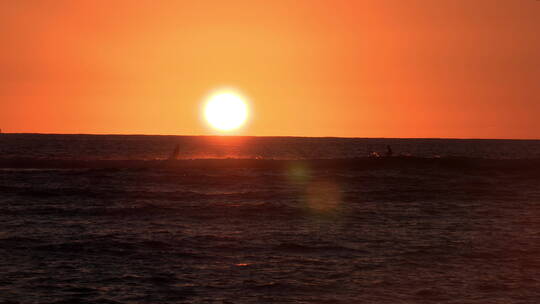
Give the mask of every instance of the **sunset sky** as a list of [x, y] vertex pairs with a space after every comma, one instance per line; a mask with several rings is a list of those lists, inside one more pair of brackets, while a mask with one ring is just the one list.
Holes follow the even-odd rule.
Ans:
[[0, 0], [0, 127], [5, 132], [146, 134], [175, 134], [192, 135], [217, 134], [202, 118], [203, 101], [212, 91], [222, 87], [233, 87], [249, 98], [250, 118], [247, 124], [234, 134], [264, 136], [429, 137], [482, 138], [540, 138], [540, 0], [469, 0], [275, 1], [162, 1], [100, 0], [76, 1]]

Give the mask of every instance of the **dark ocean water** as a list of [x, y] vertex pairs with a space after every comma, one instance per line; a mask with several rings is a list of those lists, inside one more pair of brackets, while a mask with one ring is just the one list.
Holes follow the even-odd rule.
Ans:
[[540, 158], [540, 140], [478, 140], [474, 139], [464, 140], [434, 139], [378, 139], [267, 137], [154, 136], [122, 135], [111, 136], [95, 135], [53, 135], [31, 134], [0, 134], [0, 158], [22, 157], [44, 159], [80, 159], [103, 160], [150, 160], [167, 158], [176, 144], [180, 144], [180, 158], [190, 159], [195, 158], [254, 158], [277, 159], [295, 159], [310, 158], [315, 159], [365, 157], [372, 151], [384, 154], [387, 144], [391, 145], [396, 155], [409, 155], [419, 157], [467, 157], [497, 159]]
[[[163, 136], [16, 135], [0, 133], [0, 303], [540, 303], [540, 141], [388, 139], [179, 137]], [[364, 158], [371, 150], [384, 154], [388, 143], [398, 158]], [[164, 161], [178, 142], [181, 147], [181, 161]]]

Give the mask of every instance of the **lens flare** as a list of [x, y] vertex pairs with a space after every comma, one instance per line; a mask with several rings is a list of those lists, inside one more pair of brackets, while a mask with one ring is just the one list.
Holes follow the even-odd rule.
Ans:
[[341, 202], [341, 189], [336, 183], [328, 181], [316, 181], [311, 183], [310, 183], [307, 189], [307, 204], [309, 209], [317, 213], [331, 213], [337, 211], [338, 208]]

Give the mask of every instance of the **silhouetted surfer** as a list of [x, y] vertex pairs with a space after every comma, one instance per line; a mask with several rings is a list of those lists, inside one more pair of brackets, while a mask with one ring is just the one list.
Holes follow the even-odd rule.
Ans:
[[387, 148], [386, 157], [391, 157], [393, 156], [393, 152], [390, 146], [391, 145], [387, 145]]
[[177, 144], [174, 149], [171, 155], [170, 154], [169, 160], [177, 160], [179, 155], [180, 146], [181, 145]]

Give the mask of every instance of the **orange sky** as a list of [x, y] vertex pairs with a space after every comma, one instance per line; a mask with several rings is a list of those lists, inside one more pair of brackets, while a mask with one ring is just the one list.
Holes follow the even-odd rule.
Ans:
[[424, 0], [322, 1], [310, 0], [240, 1], [60, 0], [50, 1], [0, 1], [0, 126], [5, 132], [182, 134], [193, 135], [214, 133], [201, 119], [201, 102], [210, 91], [223, 86], [235, 87], [251, 98], [252, 120], [237, 134], [258, 135], [390, 137], [540, 138], [540, 0]]

